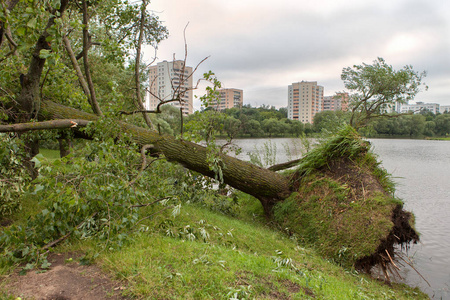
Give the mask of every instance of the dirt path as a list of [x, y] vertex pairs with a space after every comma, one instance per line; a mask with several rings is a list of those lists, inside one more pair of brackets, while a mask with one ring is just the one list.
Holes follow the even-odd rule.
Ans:
[[7, 291], [8, 295], [12, 295], [23, 299], [48, 300], [76, 300], [127, 299], [121, 296], [121, 292], [124, 288], [119, 282], [115, 282], [108, 278], [98, 267], [93, 265], [87, 266], [80, 265], [75, 259], [77, 255], [61, 254], [51, 254], [48, 259], [52, 264], [49, 270], [43, 273], [38, 273], [35, 271], [29, 271], [26, 275], [22, 276], [18, 275], [18, 271], [6, 278], [1, 279], [2, 283], [0, 286]]

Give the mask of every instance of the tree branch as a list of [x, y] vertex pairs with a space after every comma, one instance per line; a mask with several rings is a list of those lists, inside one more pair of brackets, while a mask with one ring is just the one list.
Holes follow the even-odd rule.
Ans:
[[67, 52], [72, 63], [73, 67], [75, 70], [80, 84], [92, 108], [93, 108], [88, 85], [87, 84], [83, 74], [77, 60], [70, 44], [70, 42], [66, 34], [63, 38], [64, 45]]
[[[139, 28], [139, 35], [137, 47], [136, 51], [135, 70], [135, 79], [136, 97], [137, 107], [142, 111], [145, 109], [143, 103], [141, 95], [140, 71], [141, 49], [144, 36], [144, 30], [146, 11], [147, 1], [143, 0], [141, 7], [141, 14]], [[147, 113], [143, 112], [141, 113], [147, 125], [150, 129], [155, 130], [154, 126]]]
[[269, 170], [274, 171], [274, 172], [283, 170], [291, 168], [298, 165], [301, 161], [301, 159], [297, 159], [288, 162], [277, 164], [267, 168]]
[[88, 48], [90, 48], [88, 27], [89, 19], [86, 0], [82, 0], [83, 22], [83, 61], [85, 72], [86, 79], [88, 86], [90, 94], [91, 104], [93, 110], [96, 115], [102, 116], [103, 114], [99, 106], [96, 98], [95, 89], [92, 80], [90, 72], [88, 56]]
[[57, 129], [71, 128], [80, 127], [85, 127], [91, 121], [79, 119], [60, 119], [58, 120], [53, 120], [49, 121], [37, 122], [19, 123], [7, 125], [0, 125], [0, 133], [9, 132], [22, 132], [38, 130]]

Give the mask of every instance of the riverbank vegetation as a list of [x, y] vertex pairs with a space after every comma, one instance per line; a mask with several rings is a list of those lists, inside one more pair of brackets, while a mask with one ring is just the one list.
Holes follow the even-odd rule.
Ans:
[[[0, 16], [0, 101], [1, 133], [0, 170], [2, 222], [0, 237], [0, 268], [5, 275], [17, 266], [23, 274], [33, 269], [43, 271], [51, 267], [48, 254], [52, 251], [81, 248], [83, 264], [95, 261], [105, 266], [128, 283], [131, 296], [177, 298], [184, 294], [192, 298], [247, 298], [250, 293], [263, 298], [275, 287], [278, 294], [272, 298], [332, 297], [340, 285], [344, 286], [343, 299], [355, 295], [371, 299], [372, 285], [381, 287], [376, 297], [410, 297], [419, 293], [405, 286], [391, 289], [358, 273], [378, 263], [384, 271], [384, 280], [388, 281], [396, 255], [394, 245], [415, 242], [418, 238], [413, 226], [414, 219], [391, 194], [382, 172], [354, 128], [346, 126], [286, 171], [285, 167], [264, 168], [227, 154], [228, 148], [215, 144], [215, 139], [227, 125], [229, 139], [235, 136], [239, 123], [221, 112], [207, 109], [188, 118], [183, 117], [183, 109], [164, 112], [163, 105], [174, 102], [183, 107], [191, 74], [185, 75], [186, 56], [175, 81], [171, 82], [173, 93], [170, 98], [158, 98], [160, 102], [155, 111], [146, 111], [143, 105], [148, 67], [141, 57], [142, 44], [156, 47], [159, 41], [167, 37], [167, 29], [148, 9], [149, 2], [64, 0], [39, 2], [8, 0], [3, 4]], [[396, 85], [377, 90], [375, 102], [384, 104], [417, 94], [421, 77], [409, 67], [396, 72], [389, 65], [375, 65], [388, 78], [397, 78]], [[262, 108], [259, 112], [261, 130], [272, 136], [281, 135], [283, 124], [276, 109]], [[222, 84], [211, 71], [202, 77], [208, 85], [206, 95], [200, 99], [204, 108], [213, 102]], [[367, 99], [356, 99], [358, 124], [381, 111], [361, 109]], [[61, 159], [39, 154], [41, 147], [57, 143]], [[368, 225], [358, 233], [344, 225], [345, 222]], [[325, 212], [337, 219], [327, 224], [317, 216]], [[335, 278], [347, 273], [357, 279], [346, 283]], [[300, 123], [294, 121], [291, 134], [301, 136]], [[308, 215], [300, 215], [304, 202], [311, 210]], [[309, 227], [299, 226], [303, 218], [311, 218]], [[360, 236], [370, 230], [370, 238], [363, 244]], [[368, 291], [358, 294], [365, 282], [370, 282]], [[256, 122], [247, 121], [256, 128], [248, 134], [260, 132]], [[314, 257], [311, 262], [301, 255], [302, 251]], [[245, 224], [240, 221], [255, 222], [255, 229]], [[276, 242], [284, 237], [288, 242], [285, 246]], [[380, 81], [372, 74], [369, 79], [376, 84]], [[208, 269], [220, 275], [207, 277]], [[267, 225], [261, 233], [255, 232], [262, 224]], [[373, 65], [363, 65], [362, 70], [370, 70]], [[321, 259], [327, 267], [314, 262]], [[141, 291], [147, 285], [155, 289]], [[317, 192], [320, 198], [309, 197]]]
[[[244, 105], [242, 109], [236, 108], [227, 109], [222, 112], [224, 115], [222, 119], [217, 121], [215, 125], [217, 131], [220, 136], [238, 138], [262, 138], [285, 137], [298, 137], [303, 135], [314, 136], [323, 132], [333, 132], [341, 126], [350, 122], [351, 112], [337, 111], [326, 111], [320, 112], [315, 115], [313, 124], [304, 124], [296, 120], [291, 120], [287, 119], [287, 108], [282, 108], [278, 109], [274, 107], [263, 106], [256, 108], [249, 105]], [[393, 114], [387, 116], [387, 117], [369, 121], [364, 127], [359, 128], [358, 132], [362, 135], [369, 138], [436, 138], [447, 137], [450, 133], [450, 114], [446, 113], [440, 114], [435, 114], [431, 112], [424, 111], [418, 114], [407, 114], [403, 115]], [[160, 116], [163, 120], [167, 117]]]
[[[47, 252], [66, 253], [67, 263], [97, 264], [114, 279], [121, 281], [122, 293], [125, 297], [153, 299], [240, 299], [257, 298], [280, 299], [427, 299], [424, 294], [405, 285], [395, 284], [388, 285], [356, 270], [348, 264], [346, 268], [337, 265], [347, 260], [336, 255], [324, 259], [319, 247], [282, 223], [268, 222], [261, 204], [257, 199], [228, 187], [228, 196], [213, 188], [209, 179], [162, 160], [156, 160], [139, 176], [140, 157], [132, 148], [120, 147], [120, 151], [107, 142], [98, 141], [95, 147], [103, 150], [92, 156], [92, 145], [78, 144], [70, 156], [63, 158], [55, 158], [56, 151], [43, 151], [44, 155], [36, 158], [40, 171], [40, 178], [17, 198], [23, 209], [3, 219], [4, 226], [0, 230], [0, 242], [2, 246], [0, 295], [21, 296], [20, 291], [11, 292], [9, 275], [16, 266], [24, 272], [34, 267], [44, 271], [52, 266], [46, 258]], [[28, 264], [18, 264], [27, 257]], [[341, 249], [342, 255], [351, 253], [352, 249], [346, 252]], [[99, 172], [107, 176], [98, 176]]]

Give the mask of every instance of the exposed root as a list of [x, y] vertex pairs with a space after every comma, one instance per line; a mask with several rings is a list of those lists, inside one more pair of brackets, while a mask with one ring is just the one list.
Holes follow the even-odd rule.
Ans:
[[402, 249], [404, 248], [408, 249], [410, 244], [419, 242], [419, 237], [416, 231], [410, 225], [409, 220], [412, 216], [411, 213], [404, 211], [401, 205], [399, 205], [393, 210], [392, 220], [394, 226], [387, 238], [381, 242], [376, 252], [370, 256], [358, 260], [355, 265], [356, 268], [370, 274], [373, 267], [378, 266], [380, 267], [385, 277], [385, 281], [390, 282], [391, 280], [389, 273], [401, 278], [401, 277], [398, 271], [400, 269], [395, 262], [396, 256], [404, 260], [400, 255], [396, 255], [394, 249], [395, 245], [400, 245]]

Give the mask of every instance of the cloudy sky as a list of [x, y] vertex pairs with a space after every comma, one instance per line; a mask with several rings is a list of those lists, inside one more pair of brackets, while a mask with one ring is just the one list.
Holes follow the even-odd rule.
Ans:
[[[227, 88], [244, 89], [244, 104], [259, 106], [263, 104], [279, 107], [287, 106], [287, 86], [293, 82], [306, 81], [316, 81], [325, 88], [325, 96], [345, 89], [340, 78], [342, 68], [356, 64], [370, 63], [378, 57], [382, 57], [397, 69], [410, 64], [418, 71], [427, 71], [428, 75], [425, 81], [430, 89], [417, 95], [416, 101], [432, 102], [450, 105], [450, 1], [442, 0], [282, 0], [152, 0], [150, 8], [155, 12], [169, 29], [170, 37], [160, 44], [157, 55], [158, 61], [172, 60], [175, 53], [177, 59], [184, 59], [183, 31], [187, 24], [186, 37], [188, 48], [187, 64], [193, 67], [204, 58], [210, 56], [199, 68], [196, 80], [206, 71], [212, 70]], [[153, 55], [152, 51], [146, 51], [147, 58]], [[194, 106], [197, 110], [200, 105], [195, 99]], [[204, 93], [201, 88], [196, 94]]]

